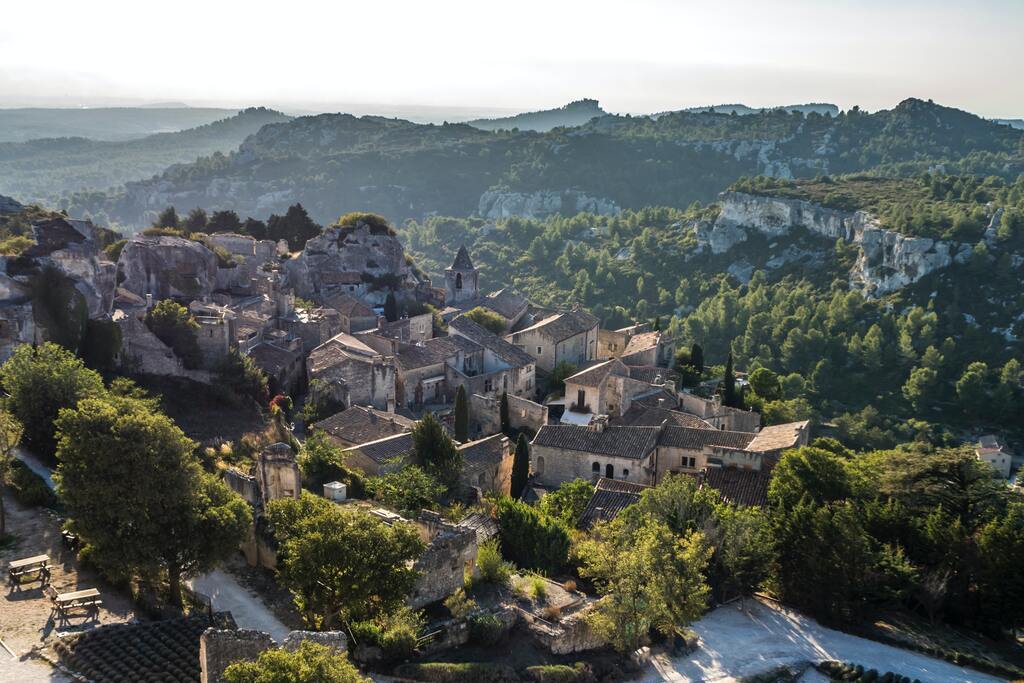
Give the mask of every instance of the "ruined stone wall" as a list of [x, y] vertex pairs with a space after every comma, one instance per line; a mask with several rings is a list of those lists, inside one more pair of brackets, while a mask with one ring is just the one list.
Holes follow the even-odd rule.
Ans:
[[[485, 396], [480, 394], [470, 394], [470, 422], [475, 425], [478, 437], [490, 436], [501, 431], [500, 420], [500, 397]], [[508, 395], [510, 425], [513, 429], [524, 430], [535, 433], [548, 422], [548, 407], [520, 397]]]
[[328, 647], [338, 654], [344, 654], [347, 650], [347, 637], [343, 631], [310, 632], [306, 631], [292, 631], [285, 638], [283, 642], [279, 644], [267, 633], [251, 630], [230, 630], [209, 628], [200, 637], [200, 655], [201, 683], [223, 683], [223, 674], [230, 664], [237, 661], [254, 661], [263, 652], [278, 646], [289, 651], [297, 650], [304, 641], [311, 641]]
[[443, 600], [463, 586], [465, 572], [474, 568], [477, 551], [477, 536], [475, 531], [431, 519], [420, 523], [421, 527], [426, 526], [428, 535], [432, 534], [431, 529], [437, 529], [424, 552], [414, 565], [414, 569], [418, 574], [418, 578], [408, 602], [411, 607], [418, 608]]
[[125, 372], [161, 376], [183, 377], [202, 383], [211, 384], [213, 380], [212, 374], [204, 370], [186, 369], [179, 358], [175, 355], [172, 349], [165, 344], [151, 332], [144, 322], [132, 313], [117, 320], [122, 334], [122, 346], [120, 356], [120, 365]]

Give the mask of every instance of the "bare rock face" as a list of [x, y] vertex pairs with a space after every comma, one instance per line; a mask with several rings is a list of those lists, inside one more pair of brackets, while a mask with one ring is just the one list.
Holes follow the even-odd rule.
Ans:
[[478, 214], [483, 218], [494, 219], [516, 216], [531, 218], [542, 218], [559, 213], [570, 215], [583, 212], [605, 215], [617, 215], [622, 211], [616, 202], [608, 199], [590, 196], [578, 191], [541, 191], [530, 193], [489, 191], [480, 196]]
[[288, 280], [298, 295], [304, 298], [321, 299], [341, 283], [353, 280], [369, 283], [370, 289], [413, 288], [418, 282], [406, 260], [403, 246], [397, 237], [385, 228], [370, 225], [361, 221], [354, 226], [330, 226], [318, 236], [308, 241], [301, 255], [285, 264]]
[[831, 240], [840, 239], [858, 244], [862, 251], [850, 273], [850, 282], [867, 296], [881, 296], [898, 290], [919, 280], [926, 275], [957, 262], [963, 263], [971, 253], [970, 245], [905, 235], [882, 228], [873, 217], [862, 211], [851, 212], [828, 208], [801, 200], [729, 192], [721, 194], [721, 212], [713, 225], [698, 228], [698, 240], [716, 254], [724, 253], [747, 239], [748, 231], [753, 230], [771, 237], [787, 236], [793, 228], [801, 228]]
[[154, 300], [172, 298], [189, 301], [206, 297], [217, 288], [217, 257], [201, 243], [173, 236], [147, 236], [140, 233], [133, 236], [123, 248], [117, 266], [119, 286], [132, 293], [143, 298], [150, 293]]
[[0, 214], [11, 214], [20, 212], [25, 207], [11, 197], [0, 195]]

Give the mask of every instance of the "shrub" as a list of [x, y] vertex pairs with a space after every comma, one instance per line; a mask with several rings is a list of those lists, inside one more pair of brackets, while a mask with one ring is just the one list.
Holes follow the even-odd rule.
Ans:
[[494, 614], [482, 614], [473, 617], [470, 621], [470, 639], [475, 643], [482, 646], [491, 646], [501, 641], [505, 633], [505, 629], [501, 621]]
[[478, 306], [464, 314], [464, 316], [494, 334], [499, 335], [503, 334], [505, 330], [505, 321], [500, 315], [482, 307]]
[[9, 485], [16, 500], [23, 505], [33, 507], [57, 508], [59, 500], [55, 494], [41, 477], [32, 471], [21, 461], [15, 460], [12, 464]]
[[555, 605], [549, 605], [543, 611], [543, 618], [548, 621], [553, 623], [559, 621], [561, 617], [561, 608]]
[[394, 672], [395, 676], [430, 683], [477, 683], [484, 681], [491, 683], [517, 683], [521, 680], [509, 665], [486, 663], [455, 663], [433, 662], [431, 663], [416, 663], [404, 664], [396, 668]]
[[525, 503], [505, 497], [499, 501], [496, 508], [502, 551], [503, 555], [521, 567], [554, 573], [562, 569], [567, 562], [570, 543], [569, 533], [562, 523], [542, 513]]
[[380, 646], [383, 639], [383, 632], [379, 625], [370, 621], [353, 622], [349, 628], [349, 632], [355, 644], [359, 645], [374, 646]]
[[570, 665], [541, 665], [528, 667], [525, 671], [527, 679], [536, 683], [591, 683], [596, 680], [589, 666], [581, 661]]
[[120, 239], [105, 247], [103, 251], [106, 257], [111, 261], [116, 263], [119, 259], [120, 255], [128, 241], [127, 239]]
[[16, 235], [0, 240], [0, 255], [7, 256], [17, 256], [35, 245], [34, 241], [26, 236]]
[[480, 572], [480, 579], [486, 582], [501, 586], [509, 585], [513, 568], [511, 564], [503, 559], [496, 539], [491, 539], [478, 546], [477, 565]]
[[464, 619], [477, 608], [477, 602], [467, 596], [463, 588], [460, 588], [443, 602], [444, 605], [455, 619]]
[[418, 634], [413, 625], [405, 623], [401, 623], [392, 626], [383, 632], [380, 642], [380, 645], [388, 658], [393, 660], [404, 659], [410, 656], [415, 652]]
[[168, 345], [181, 360], [186, 368], [198, 368], [201, 361], [201, 353], [198, 341], [199, 326], [188, 309], [168, 298], [160, 301], [146, 313], [145, 322], [148, 328], [163, 342]]
[[541, 576], [533, 575], [528, 580], [529, 593], [536, 601], [542, 601], [546, 599], [547, 595], [547, 584], [545, 579]]
[[562, 584], [563, 589], [568, 592], [575, 592], [577, 589], [577, 585], [575, 580], [569, 579]]

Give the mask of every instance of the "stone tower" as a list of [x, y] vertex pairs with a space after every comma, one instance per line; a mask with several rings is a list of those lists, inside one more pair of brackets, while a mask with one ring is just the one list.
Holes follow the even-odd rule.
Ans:
[[450, 305], [475, 299], [479, 297], [478, 284], [479, 271], [473, 265], [466, 248], [463, 244], [459, 249], [451, 266], [445, 270], [445, 279], [446, 303]]

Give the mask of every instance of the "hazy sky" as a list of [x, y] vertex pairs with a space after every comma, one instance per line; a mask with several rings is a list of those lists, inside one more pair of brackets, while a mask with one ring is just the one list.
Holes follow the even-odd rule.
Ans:
[[261, 1], [185, 0], [169, 3], [110, 0], [11, 1], [0, 12], [0, 105], [73, 105], [120, 101], [175, 101], [233, 106], [268, 103], [291, 108], [336, 108], [339, 103], [521, 109], [556, 106], [581, 97], [597, 97], [610, 112], [649, 112], [713, 103], [780, 104], [817, 101], [874, 109], [889, 107], [912, 95], [991, 116], [1024, 116], [1024, 0], [729, 0], [682, 1], [656, 0], [524, 0], [502, 3], [456, 0]]

